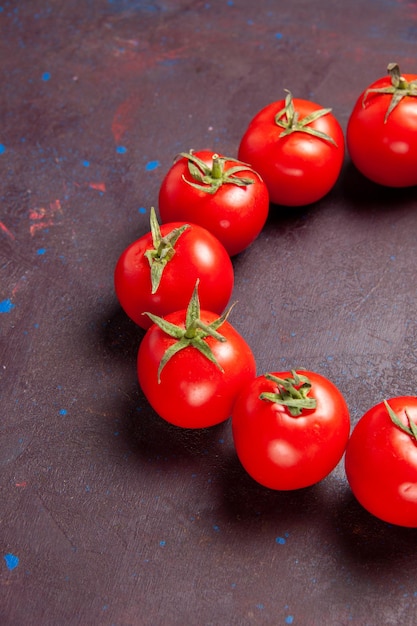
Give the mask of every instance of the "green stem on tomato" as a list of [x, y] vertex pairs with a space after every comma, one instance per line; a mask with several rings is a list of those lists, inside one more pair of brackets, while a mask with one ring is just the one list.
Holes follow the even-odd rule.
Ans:
[[161, 372], [169, 360], [177, 353], [181, 350], [190, 346], [195, 348], [221, 371], [223, 370], [213, 353], [205, 338], [209, 336], [221, 342], [225, 342], [228, 340], [217, 331], [226, 320], [230, 313], [234, 305], [233, 305], [219, 317], [209, 324], [204, 323], [200, 318], [200, 304], [198, 294], [199, 279], [197, 281], [186, 312], [185, 328], [174, 324], [163, 318], [149, 312], [144, 313], [164, 332], [177, 340], [166, 351], [161, 359], [158, 371], [158, 384], [161, 379]]
[[315, 398], [309, 396], [312, 385], [308, 377], [298, 373], [291, 369], [292, 377], [282, 378], [276, 376], [270, 373], [265, 374], [266, 379], [277, 384], [277, 392], [264, 392], [260, 394], [259, 399], [283, 405], [287, 407], [290, 414], [295, 417], [301, 415], [303, 410], [307, 409], [311, 410], [317, 407], [317, 402]]
[[362, 106], [365, 106], [367, 97], [370, 93], [379, 94], [387, 94], [392, 96], [384, 118], [384, 124], [387, 123], [389, 116], [398, 105], [404, 97], [408, 96], [413, 97], [417, 97], [417, 80], [411, 81], [407, 81], [401, 74], [399, 66], [397, 63], [389, 63], [387, 67], [387, 72], [391, 79], [391, 84], [385, 87], [375, 88], [370, 88], [365, 91], [362, 102]]

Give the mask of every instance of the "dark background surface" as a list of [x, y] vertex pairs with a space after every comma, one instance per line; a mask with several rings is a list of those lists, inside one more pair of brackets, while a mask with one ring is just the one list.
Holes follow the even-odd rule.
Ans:
[[[151, 411], [136, 382], [135, 357], [142, 334], [121, 311], [113, 291], [113, 268], [124, 247], [148, 230], [149, 208], [157, 203], [158, 187], [174, 156], [182, 150], [210, 148], [232, 157], [249, 120], [262, 106], [283, 97], [284, 89], [332, 108], [344, 129], [359, 92], [385, 72], [388, 61], [398, 61], [403, 72], [416, 72], [417, 8], [410, 0], [291, 1], [152, 1], [12, 0], [1, 3], [0, 254], [0, 497], [0, 621], [2, 625], [240, 625], [413, 625], [417, 614], [416, 531], [392, 527], [368, 515], [351, 497], [341, 464], [323, 483], [296, 493], [274, 493], [255, 484], [240, 467], [232, 445], [230, 422], [202, 432], [182, 431], [166, 424]], [[415, 394], [417, 336], [416, 273], [417, 198], [415, 190], [383, 190], [361, 179], [347, 160], [337, 187], [318, 204], [298, 211], [272, 206], [268, 223], [257, 241], [234, 260], [236, 280], [232, 321], [254, 350], [260, 372], [302, 366], [327, 376], [344, 392], [354, 424], [364, 411], [387, 396]]]

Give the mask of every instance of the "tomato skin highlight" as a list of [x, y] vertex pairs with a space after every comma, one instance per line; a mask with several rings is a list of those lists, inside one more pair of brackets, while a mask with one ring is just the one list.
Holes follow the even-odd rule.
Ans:
[[[405, 96], [391, 112], [384, 124], [384, 120], [391, 100], [391, 95], [371, 93], [367, 94], [365, 89], [358, 99], [349, 118], [346, 133], [347, 148], [351, 159], [356, 168], [368, 179], [380, 185], [391, 187], [407, 187], [417, 185], [417, 96]], [[377, 89], [391, 86], [391, 80], [388, 76], [379, 79], [370, 85], [367, 89]], [[417, 74], [405, 74], [404, 78], [409, 82], [417, 79]]]
[[[275, 121], [275, 117], [285, 104], [285, 99], [269, 104], [258, 112], [250, 122], [241, 140], [238, 152], [239, 159], [248, 163], [262, 176], [268, 189], [271, 203], [287, 206], [303, 206], [316, 202], [326, 195], [334, 186], [340, 174], [344, 159], [345, 144], [343, 130], [335, 117], [329, 113], [311, 123], [311, 127], [327, 134], [336, 142], [336, 146], [326, 140], [309, 135], [304, 132], [295, 131], [286, 136], [281, 136], [284, 131]], [[308, 100], [293, 98], [294, 108], [302, 118], [323, 107]]]
[[[239, 460], [247, 472], [255, 481], [268, 488], [276, 490], [292, 490], [311, 486], [326, 477], [336, 466], [342, 457], [348, 440], [350, 428], [350, 419], [347, 405], [341, 393], [328, 379], [314, 372], [304, 371], [301, 373], [308, 377], [312, 384], [310, 396], [316, 398], [317, 404], [316, 409], [304, 409], [300, 416], [291, 416], [287, 408], [280, 404], [259, 399], [260, 394], [264, 392], [276, 392], [277, 386], [263, 376], [258, 377], [242, 390], [235, 403], [232, 418], [232, 430], [235, 447]], [[283, 378], [290, 376], [291, 372], [280, 372], [273, 375]]]
[[[152, 294], [150, 266], [148, 260], [144, 255], [146, 251], [153, 248], [152, 235], [148, 233], [131, 244], [123, 251], [115, 267], [114, 282], [116, 294], [121, 305], [126, 313], [136, 324], [145, 329], [153, 325], [148, 316], [142, 314], [147, 311], [162, 316], [186, 307], [194, 288], [197, 279], [200, 279], [200, 296], [201, 306], [219, 314], [223, 312], [229, 301], [234, 287], [234, 271], [230, 257], [220, 242], [209, 232], [198, 225], [191, 225], [183, 232], [175, 245], [176, 252], [163, 271], [161, 281], [156, 293]], [[182, 226], [184, 222], [174, 222], [161, 225], [161, 235], [164, 236], [175, 228]]]
[[[354, 428], [346, 450], [345, 461], [346, 475], [353, 494], [362, 506], [370, 513], [385, 522], [401, 526], [417, 528], [417, 444], [409, 435], [393, 424], [383, 402], [381, 402], [370, 409], [364, 414]], [[405, 412], [417, 424], [417, 398], [412, 396], [401, 396], [389, 399], [388, 403], [405, 426], [408, 421]]]
[[[150, 404], [160, 417], [173, 424], [185, 428], [206, 428], [227, 420], [231, 415], [235, 399], [242, 387], [256, 376], [256, 363], [252, 352], [248, 344], [229, 322], [225, 321], [217, 331], [228, 340], [223, 343], [209, 336], [206, 340], [219, 364], [223, 368], [223, 372], [191, 345], [176, 353], [166, 364], [161, 373], [160, 383], [158, 383], [158, 370], [162, 357], [175, 340], [163, 331], [155, 324], [147, 331], [139, 347], [137, 362], [138, 380], [143, 392]], [[166, 315], [165, 319], [179, 326], [185, 327], [185, 310]], [[212, 322], [219, 317], [212, 312], [201, 310], [201, 320], [207, 324]]]
[[[242, 187], [230, 183], [224, 184], [213, 194], [198, 190], [183, 180], [195, 183], [189, 171], [187, 158], [183, 157], [173, 164], [162, 181], [159, 193], [159, 210], [162, 222], [181, 221], [196, 223], [213, 233], [225, 247], [230, 256], [234, 256], [248, 247], [258, 236], [266, 222], [269, 209], [269, 197], [266, 185], [257, 173], [242, 169], [242, 174], [254, 182]], [[212, 164], [214, 153], [208, 149], [192, 153], [208, 166]], [[238, 164], [236, 160], [227, 159], [224, 166], [225, 173]]]

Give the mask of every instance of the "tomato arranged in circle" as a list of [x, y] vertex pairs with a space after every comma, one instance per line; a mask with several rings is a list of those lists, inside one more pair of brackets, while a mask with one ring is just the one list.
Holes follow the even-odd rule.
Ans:
[[210, 231], [220, 240], [230, 255], [235, 255], [247, 248], [259, 235], [267, 219], [269, 207], [269, 199], [267, 187], [259, 175], [244, 163], [224, 157], [208, 150], [187, 153], [182, 153], [169, 170], [161, 184], [159, 195], [159, 211], [163, 222], [183, 220], [198, 224]]
[[276, 490], [292, 490], [311, 486], [326, 477], [336, 466], [342, 457], [349, 437], [350, 425], [349, 411], [343, 396], [331, 381], [317, 373], [309, 371], [277, 372], [259, 376], [243, 389], [236, 400], [232, 417], [232, 432], [237, 455], [244, 468], [253, 479], [265, 487]]
[[151, 316], [154, 323], [146, 333], [139, 347], [137, 362], [138, 380], [143, 392], [150, 404], [160, 417], [173, 424], [185, 428], [206, 428], [222, 422], [230, 417], [235, 399], [241, 388], [256, 376], [256, 364], [252, 351], [244, 339], [226, 319], [227, 313], [219, 317], [211, 311], [200, 310], [197, 293], [195, 289], [187, 310], [171, 313], [163, 319]]
[[153, 322], [143, 312], [150, 312], [160, 316], [185, 308], [190, 300], [196, 281], [200, 279], [200, 298], [202, 306], [216, 313], [222, 313], [230, 300], [234, 284], [234, 270], [229, 255], [221, 243], [207, 230], [197, 225], [178, 222], [163, 224], [160, 229], [153, 211], [151, 215], [152, 231], [141, 237], [126, 248], [120, 256], [115, 268], [114, 279], [115, 290], [120, 303], [127, 315], [137, 324], [143, 328], [149, 328]]
[[407, 527], [417, 527], [417, 396], [399, 396], [377, 404], [364, 414], [354, 428], [346, 450], [345, 461], [346, 475], [354, 496], [367, 511], [385, 522]]
[[321, 199], [332, 189], [340, 174], [344, 159], [344, 136], [341, 126], [329, 109], [322, 109], [319, 105], [307, 100], [294, 98], [289, 93], [286, 99], [271, 103], [265, 107], [254, 116], [241, 140], [238, 152], [239, 159], [248, 163], [261, 175], [267, 186], [271, 203], [289, 206], [308, 205]]
[[346, 133], [347, 147], [353, 164], [365, 177], [378, 184], [391, 187], [405, 187], [417, 185], [417, 75], [411, 74], [401, 75], [397, 64], [389, 64], [388, 75], [372, 83], [359, 97], [349, 118]]

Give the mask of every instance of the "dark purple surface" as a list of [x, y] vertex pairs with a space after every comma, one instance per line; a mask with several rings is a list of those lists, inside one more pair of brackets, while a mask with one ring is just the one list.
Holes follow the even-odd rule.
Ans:
[[[342, 463], [323, 483], [297, 493], [273, 493], [255, 484], [240, 467], [233, 449], [229, 422], [204, 432], [181, 431], [164, 423], [149, 408], [136, 382], [135, 357], [142, 334], [123, 314], [113, 292], [113, 268], [124, 247], [148, 230], [149, 208], [156, 204], [159, 185], [176, 152], [208, 147], [233, 157], [249, 119], [264, 105], [283, 97], [284, 89], [332, 108], [344, 128], [358, 94], [395, 60], [407, 74], [416, 72], [417, 9], [414, 2], [404, 0], [331, 2], [248, 0], [218, 1], [8, 1], [1, 4], [0, 274], [0, 466], [0, 623], [9, 626], [78, 624], [111, 626], [162, 625], [413, 625], [417, 614], [416, 531], [384, 525], [361, 509], [349, 492]], [[416, 190], [383, 190], [361, 179], [347, 160], [337, 187], [317, 205], [298, 211], [273, 207], [266, 227], [252, 247], [234, 259], [237, 304], [230, 319], [254, 349], [259, 371], [303, 366], [328, 376], [344, 392], [354, 424], [363, 412], [385, 397], [415, 393], [417, 339], [416, 270]]]

